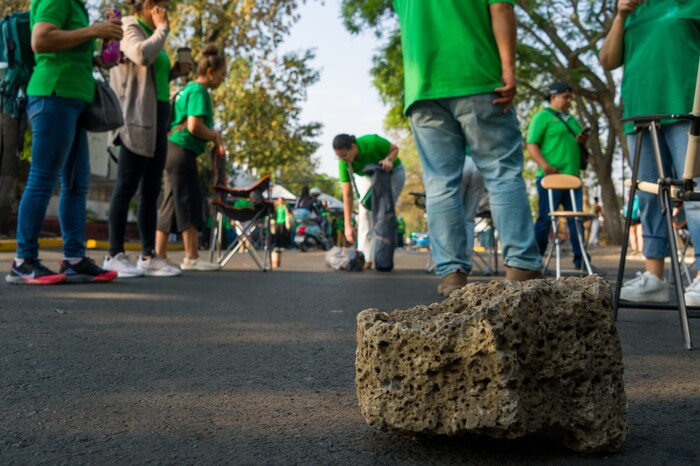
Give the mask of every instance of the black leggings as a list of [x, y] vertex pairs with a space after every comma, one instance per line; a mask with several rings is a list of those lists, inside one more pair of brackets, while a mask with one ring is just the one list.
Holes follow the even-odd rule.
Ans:
[[157, 219], [157, 201], [161, 188], [163, 172], [167, 154], [167, 134], [170, 117], [170, 108], [169, 103], [158, 101], [156, 146], [154, 156], [148, 157], [136, 154], [122, 144], [119, 158], [117, 178], [111, 202], [109, 216], [109, 237], [110, 245], [109, 254], [113, 257], [124, 251], [124, 242], [130, 201], [139, 188], [139, 196], [137, 220], [142, 246], [142, 255], [147, 256], [155, 255], [155, 238]]

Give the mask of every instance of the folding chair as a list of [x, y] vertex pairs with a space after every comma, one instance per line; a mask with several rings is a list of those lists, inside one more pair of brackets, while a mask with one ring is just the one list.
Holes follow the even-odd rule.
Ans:
[[494, 275], [498, 275], [498, 238], [493, 220], [489, 210], [481, 212], [477, 212], [475, 219], [475, 227], [474, 234], [475, 244], [473, 248], [472, 261], [474, 266], [476, 266], [482, 274], [487, 276]]
[[576, 206], [575, 194], [575, 190], [579, 189], [582, 185], [580, 178], [572, 175], [560, 174], [552, 174], [542, 178], [541, 183], [542, 187], [547, 190], [549, 205], [549, 216], [551, 220], [554, 242], [550, 241], [547, 248], [546, 257], [543, 267], [543, 274], [545, 273], [549, 265], [553, 253], [556, 252], [556, 278], [561, 278], [561, 241], [559, 237], [559, 229], [560, 219], [573, 219], [575, 224], [575, 232], [569, 232], [571, 235], [576, 234], [580, 245], [583, 262], [589, 275], [593, 273], [586, 247], [583, 223], [596, 217], [595, 214], [578, 211], [557, 211], [554, 204], [553, 195], [553, 190], [568, 190], [572, 206]]
[[[621, 121], [635, 123], [636, 143], [631, 182], [631, 190], [628, 202], [628, 214], [625, 219], [625, 228], [614, 299], [614, 316], [616, 320], [620, 307], [640, 309], [673, 310], [678, 311], [685, 348], [689, 350], [693, 348], [688, 318], [700, 318], [699, 308], [695, 307], [689, 310], [685, 303], [678, 246], [675, 239], [672, 200], [700, 202], [700, 193], [694, 192], [695, 184], [694, 178], [700, 177], [700, 67], [697, 78], [692, 114], [649, 115], [627, 118]], [[620, 294], [626, 261], [629, 231], [631, 223], [632, 203], [637, 189], [658, 196], [661, 213], [665, 221], [666, 231], [671, 253], [671, 269], [678, 304], [640, 303], [628, 303], [620, 301]], [[664, 173], [658, 135], [661, 120], [678, 120], [691, 121], [686, 156], [682, 179], [672, 179]], [[643, 131], [649, 131], [659, 177], [656, 184], [637, 180], [643, 136]]]
[[[254, 185], [246, 188], [231, 188], [225, 185], [216, 185], [211, 187], [215, 193], [215, 197], [211, 203], [216, 212], [216, 218], [212, 225], [210, 248], [210, 261], [216, 260], [223, 268], [234, 255], [241, 250], [246, 250], [260, 270], [265, 272], [271, 269], [271, 217], [274, 212], [274, 204], [264, 197], [263, 192], [270, 190], [270, 175], [266, 175]], [[231, 221], [238, 235], [235, 240], [231, 242], [226, 250], [222, 252], [222, 238], [225, 233], [221, 225], [224, 220]]]

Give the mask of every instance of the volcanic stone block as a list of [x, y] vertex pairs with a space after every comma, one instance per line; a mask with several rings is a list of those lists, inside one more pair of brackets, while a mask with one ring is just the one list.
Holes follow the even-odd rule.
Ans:
[[469, 284], [440, 303], [389, 312], [369, 308], [357, 316], [356, 389], [362, 413], [369, 425], [382, 429], [432, 434], [454, 435], [474, 432], [500, 438], [516, 438], [528, 435], [547, 435], [579, 453], [616, 450], [625, 438], [627, 401], [624, 390], [621, 346], [612, 316], [612, 293], [606, 282], [599, 277], [591, 276], [582, 279], [536, 280], [525, 282], [497, 281]]

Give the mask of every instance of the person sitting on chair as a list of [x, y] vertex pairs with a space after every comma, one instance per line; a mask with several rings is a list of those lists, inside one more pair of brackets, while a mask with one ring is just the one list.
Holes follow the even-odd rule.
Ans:
[[[542, 178], [547, 175], [561, 173], [580, 177], [581, 161], [579, 143], [583, 144], [587, 142], [588, 135], [574, 116], [569, 113], [573, 99], [572, 87], [565, 82], [555, 82], [549, 85], [549, 100], [550, 106], [535, 114], [529, 126], [527, 138], [527, 150], [539, 167], [536, 176], [539, 201], [538, 217], [535, 224], [535, 235], [540, 254], [544, 255], [548, 245], [551, 225], [549, 200], [547, 190], [542, 187]], [[552, 190], [554, 209], [563, 204], [564, 209], [571, 211], [582, 211], [582, 187], [575, 191], [576, 206], [572, 205], [568, 190]], [[573, 263], [579, 271], [582, 266], [582, 249], [576, 234], [576, 219], [568, 218], [568, 224], [573, 255]]]
[[[617, 13], [600, 52], [600, 61], [605, 69], [610, 70], [625, 65], [621, 89], [625, 117], [658, 114], [687, 113], [692, 109], [695, 82], [700, 56], [700, 1], [682, 3], [674, 0], [647, 2], [640, 0], [617, 0]], [[669, 246], [663, 218], [655, 195], [639, 191], [639, 198], [644, 241], [645, 271], [623, 285], [620, 294], [622, 300], [637, 302], [667, 302], [671, 299], [668, 284], [664, 277], [664, 259], [670, 255]], [[666, 174], [683, 173], [690, 121], [662, 120], [659, 131], [659, 144]], [[647, 130], [643, 135], [637, 180], [655, 183], [658, 178], [651, 136]], [[700, 202], [690, 202], [685, 207], [691, 239], [700, 238]], [[687, 305], [700, 305], [700, 272], [684, 294]], [[632, 123], [625, 123], [629, 147], [635, 148], [637, 136]], [[700, 263], [700, 248], [696, 248], [696, 263]]]

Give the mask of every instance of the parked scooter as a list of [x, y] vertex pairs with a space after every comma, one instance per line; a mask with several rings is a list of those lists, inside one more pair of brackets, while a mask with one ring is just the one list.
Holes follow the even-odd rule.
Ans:
[[317, 216], [313, 215], [309, 209], [294, 209], [293, 215], [298, 226], [295, 233], [294, 240], [295, 246], [303, 252], [317, 248], [326, 251], [332, 247], [331, 239], [321, 230], [320, 221]]

